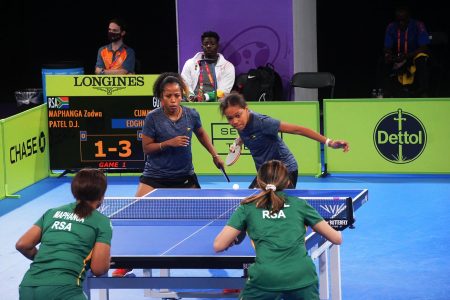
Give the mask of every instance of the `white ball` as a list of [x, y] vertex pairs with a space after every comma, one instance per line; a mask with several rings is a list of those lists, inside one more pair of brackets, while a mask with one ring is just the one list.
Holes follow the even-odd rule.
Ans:
[[233, 184], [233, 188], [234, 190], [238, 190], [239, 189], [239, 185], [237, 184]]

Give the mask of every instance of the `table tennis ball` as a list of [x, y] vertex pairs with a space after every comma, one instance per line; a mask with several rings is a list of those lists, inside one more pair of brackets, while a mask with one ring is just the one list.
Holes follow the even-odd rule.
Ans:
[[239, 189], [239, 185], [237, 184], [233, 184], [233, 188], [234, 190], [238, 190]]

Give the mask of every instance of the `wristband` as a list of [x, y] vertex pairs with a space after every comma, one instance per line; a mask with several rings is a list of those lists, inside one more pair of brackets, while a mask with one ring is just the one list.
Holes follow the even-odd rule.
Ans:
[[330, 146], [330, 142], [333, 141], [331, 139], [327, 138], [325, 144], [328, 148]]
[[162, 142], [160, 143], [159, 144], [160, 151], [164, 150], [162, 148]]
[[102, 69], [100, 72], [101, 75], [104, 75], [105, 73], [105, 69]]

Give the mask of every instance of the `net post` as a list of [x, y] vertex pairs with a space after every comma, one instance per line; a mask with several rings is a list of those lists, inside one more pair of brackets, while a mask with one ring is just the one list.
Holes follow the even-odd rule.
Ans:
[[350, 229], [354, 229], [354, 221], [355, 223], [354, 214], [353, 201], [351, 197], [347, 197], [349, 198], [346, 198], [346, 205], [348, 224]]

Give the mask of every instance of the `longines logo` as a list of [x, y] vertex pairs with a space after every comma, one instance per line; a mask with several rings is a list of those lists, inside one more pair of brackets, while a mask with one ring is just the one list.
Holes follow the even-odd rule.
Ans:
[[92, 87], [95, 89], [103, 91], [107, 93], [107, 95], [112, 95], [113, 93], [113, 92], [123, 89], [125, 89], [125, 87]]
[[73, 87], [91, 87], [95, 89], [103, 91], [109, 95], [110, 95], [119, 90], [126, 89], [127, 87], [138, 86], [144, 86], [144, 76], [73, 76], [74, 82]]
[[393, 163], [399, 164], [403, 164], [411, 162], [419, 157], [425, 149], [427, 138], [425, 127], [417, 117], [407, 112], [398, 109], [396, 112], [392, 112], [384, 116], [378, 123], [375, 128], [373, 136], [374, 144], [380, 155], [385, 159]]

